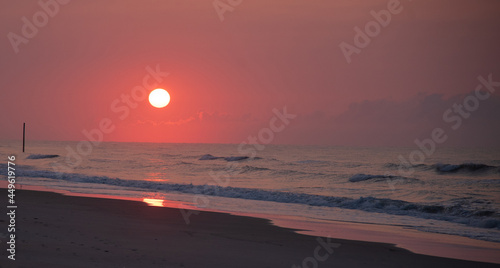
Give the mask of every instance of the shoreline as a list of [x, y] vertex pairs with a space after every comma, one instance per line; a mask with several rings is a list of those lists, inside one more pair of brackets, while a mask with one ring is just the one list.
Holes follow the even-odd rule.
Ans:
[[[315, 236], [321, 236], [330, 235], [337, 238], [359, 241], [394, 244], [393, 245], [410, 251], [417, 254], [472, 261], [487, 262], [500, 264], [500, 244], [493, 242], [452, 235], [419, 231], [414, 229], [410, 229], [399, 226], [393, 226], [339, 221], [307, 222], [302, 225], [301, 220], [296, 219], [291, 221], [278, 217], [272, 221], [275, 225], [286, 228], [299, 229], [296, 233]], [[307, 227], [314, 230], [305, 230]]]
[[[272, 267], [291, 267], [300, 263], [313, 255], [318, 244], [317, 237], [301, 234], [292, 229], [273, 225], [271, 220], [257, 218], [250, 216], [237, 216], [226, 213], [204, 211], [192, 218], [190, 223], [186, 224], [179, 210], [175, 208], [149, 206], [145, 203], [138, 201], [64, 195], [50, 192], [27, 190], [16, 190], [16, 201], [19, 206], [17, 223], [19, 227], [16, 234], [18, 238], [18, 259], [15, 264], [27, 264], [44, 263], [53, 267], [64, 267], [73, 262], [91, 264], [95, 267], [115, 267], [117, 261], [122, 261], [124, 255], [131, 254], [136, 257], [127, 257], [124, 266], [128, 264], [147, 265], [164, 263], [164, 267], [205, 267], [225, 265], [230, 268], [238, 265], [246, 267], [263, 267], [263, 263]], [[496, 267], [494, 264], [481, 263], [416, 254], [392, 244], [340, 239], [337, 234], [332, 234], [331, 243], [340, 244], [338, 248], [332, 249], [331, 257], [319, 263], [337, 265], [334, 267], [355, 267], [359, 266], [384, 267], [401, 265], [417, 267], [428, 264], [461, 267]], [[6, 195], [6, 189], [2, 188], [1, 192]], [[103, 263], [97, 260], [102, 257]], [[322, 238], [325, 242], [329, 238]]]
[[[373, 224], [354, 222], [322, 220], [318, 219], [311, 221], [310, 219], [296, 216], [274, 215], [262, 213], [251, 213], [200, 208], [188, 205], [180, 201], [162, 199], [161, 206], [176, 209], [184, 209], [184, 218], [187, 211], [214, 212], [254, 218], [268, 219], [273, 225], [287, 229], [292, 229], [299, 234], [324, 237], [334, 237], [349, 240], [390, 244], [414, 253], [432, 256], [472, 261], [495, 263], [500, 264], [500, 243], [493, 242], [454, 235], [426, 232], [400, 226]], [[70, 196], [123, 200], [139, 202], [146, 202], [140, 198], [119, 196], [110, 194], [93, 194], [73, 192], [66, 190], [48, 188], [44, 186], [22, 185], [23, 188], [28, 190], [50, 192]], [[0, 189], [8, 187], [6, 181], [0, 181]], [[197, 214], [189, 213], [189, 217], [195, 219]], [[158, 205], [153, 203], [148, 205]]]

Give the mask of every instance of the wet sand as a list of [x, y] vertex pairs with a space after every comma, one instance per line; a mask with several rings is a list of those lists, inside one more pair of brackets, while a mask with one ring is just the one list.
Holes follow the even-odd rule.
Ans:
[[[416, 254], [389, 244], [309, 236], [296, 233], [292, 230], [271, 225], [269, 220], [212, 212], [204, 212], [191, 216], [188, 225], [177, 208], [153, 207], [142, 202], [122, 200], [71, 196], [67, 196], [55, 193], [24, 190], [17, 190], [15, 198], [18, 207], [16, 211], [16, 261], [8, 260], [6, 237], [1, 237], [3, 248], [0, 255], [0, 267], [317, 267], [364, 267], [499, 267], [500, 265], [466, 261]], [[0, 233], [7, 234], [8, 219], [5, 211], [0, 218], [2, 227]], [[7, 189], [0, 189], [3, 196], [7, 196]], [[6, 211], [5, 204], [1, 210]]]

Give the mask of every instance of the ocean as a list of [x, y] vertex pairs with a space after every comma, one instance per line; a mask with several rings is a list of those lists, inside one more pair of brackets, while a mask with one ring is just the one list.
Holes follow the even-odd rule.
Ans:
[[417, 147], [344, 147], [281, 145], [266, 145], [254, 150], [252, 155], [244, 155], [238, 144], [172, 144], [103, 142], [99, 144], [84, 142], [29, 141], [25, 153], [21, 153], [21, 142], [1, 141], [0, 150], [5, 159], [0, 162], [3, 180], [7, 180], [7, 156], [15, 155], [17, 186], [32, 185], [78, 193], [115, 195], [124, 197], [172, 200], [200, 209], [264, 215], [278, 215], [299, 217], [308, 221], [337, 221], [397, 226], [425, 232], [447, 234], [500, 243], [500, 151], [492, 149], [435, 148], [434, 152], [418, 162], [401, 166], [401, 159], [414, 159]]

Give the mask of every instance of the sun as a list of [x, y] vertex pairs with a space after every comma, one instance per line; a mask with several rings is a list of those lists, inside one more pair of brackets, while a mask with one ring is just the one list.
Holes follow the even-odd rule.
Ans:
[[152, 106], [158, 108], [162, 108], [168, 105], [170, 101], [170, 97], [169, 93], [166, 90], [159, 88], [152, 90], [149, 96], [149, 101]]

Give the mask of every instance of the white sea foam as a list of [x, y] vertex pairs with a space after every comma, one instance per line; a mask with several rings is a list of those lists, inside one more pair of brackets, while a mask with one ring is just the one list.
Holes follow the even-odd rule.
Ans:
[[[74, 182], [100, 184], [145, 190], [186, 193], [187, 194], [200, 194], [208, 196], [213, 196], [284, 203], [292, 203], [313, 206], [334, 207], [382, 213], [393, 215], [406, 215], [420, 218], [446, 221], [464, 224], [475, 227], [500, 229], [500, 215], [494, 211], [476, 211], [467, 209], [460, 205], [449, 206], [439, 205], [433, 205], [381, 198], [370, 197], [350, 198], [278, 191], [236, 187], [224, 187], [213, 185], [201, 185], [170, 183], [138, 180], [126, 180], [118, 178], [112, 178], [105, 176], [93, 176], [71, 173], [61, 173], [45, 170], [20, 169], [17, 176], [48, 178]], [[374, 176], [382, 178], [385, 176]]]
[[[498, 151], [441, 148], [428, 160], [433, 162], [411, 166], [412, 173], [401, 173], [397, 156], [408, 154], [406, 148], [363, 148], [273, 145], [268, 145], [253, 158], [242, 159], [235, 145], [211, 144], [175, 144], [103, 143], [73, 168], [73, 173], [55, 173], [50, 164], [56, 162], [61, 166], [75, 162], [65, 154], [54, 158], [46, 158], [61, 152], [68, 146], [75, 148], [78, 142], [33, 142], [31, 148], [43, 157], [16, 154], [16, 175], [20, 184], [43, 185], [50, 188], [89, 193], [135, 193], [140, 196], [151, 191], [170, 196], [183, 196], [182, 202], [192, 202], [194, 194], [209, 195], [211, 209], [225, 209], [218, 204], [221, 199], [232, 204], [231, 211], [248, 211], [249, 206], [258, 203], [269, 209], [270, 214], [302, 216], [311, 219], [336, 219], [340, 209], [345, 221], [352, 221], [356, 215], [363, 215], [363, 222], [399, 225], [437, 227], [432, 232], [449, 230], [450, 234], [461, 235], [493, 241], [500, 241], [499, 219], [500, 207], [497, 201], [500, 193], [500, 156]], [[8, 144], [0, 148], [4, 155], [11, 155], [17, 147]], [[6, 165], [0, 162], [0, 174], [6, 174]], [[222, 182], [225, 187], [213, 186]]]

